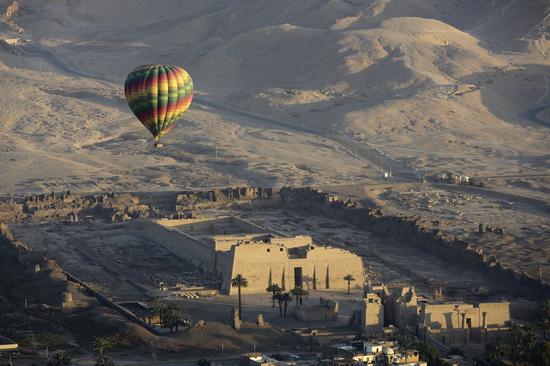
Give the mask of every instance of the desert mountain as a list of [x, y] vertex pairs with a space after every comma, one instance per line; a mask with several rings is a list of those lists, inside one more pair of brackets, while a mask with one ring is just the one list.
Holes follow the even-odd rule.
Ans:
[[[65, 187], [77, 189], [173, 189], [196, 184], [211, 185], [244, 182], [254, 184], [302, 184], [355, 182], [379, 174], [381, 161], [360, 159], [353, 151], [363, 148], [377, 149], [414, 175], [450, 170], [481, 176], [539, 173], [547, 168], [549, 130], [544, 107], [550, 103], [548, 92], [548, 1], [432, 0], [260, 0], [193, 1], [103, 0], [17, 0], [17, 6], [4, 0], [3, 38], [23, 38], [23, 43], [0, 49], [3, 114], [1, 132], [5, 134], [2, 183], [4, 190], [36, 190]], [[147, 133], [126, 109], [121, 86], [127, 74], [140, 63], [163, 63], [183, 65], [195, 79], [198, 104], [187, 113], [188, 120], [172, 133], [172, 147], [162, 153], [150, 152]], [[288, 128], [275, 127], [267, 122], [227, 114], [233, 110], [259, 115], [283, 122]], [[16, 177], [10, 169], [17, 162], [26, 165], [28, 173]], [[221, 109], [201, 107], [200, 101], [216, 103]], [[37, 180], [40, 171], [48, 178]]]

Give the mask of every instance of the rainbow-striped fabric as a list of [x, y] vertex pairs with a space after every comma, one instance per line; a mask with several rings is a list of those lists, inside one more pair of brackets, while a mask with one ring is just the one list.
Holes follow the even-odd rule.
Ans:
[[141, 122], [153, 135], [157, 141], [171, 130], [177, 120], [181, 118], [190, 105], [193, 97], [193, 81], [187, 72], [182, 68], [176, 65], [141, 65], [129, 74], [125, 83], [125, 95], [131, 110]]

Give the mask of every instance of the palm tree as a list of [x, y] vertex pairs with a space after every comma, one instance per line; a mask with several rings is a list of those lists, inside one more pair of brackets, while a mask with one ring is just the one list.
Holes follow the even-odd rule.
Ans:
[[499, 338], [498, 338], [493, 341], [489, 343], [485, 346], [487, 353], [487, 357], [490, 362], [493, 363], [499, 364], [501, 360], [501, 358], [504, 352], [504, 347], [501, 339]]
[[527, 326], [524, 328], [525, 332], [523, 338], [523, 346], [527, 356], [528, 354], [530, 359], [535, 353], [535, 349], [537, 341], [537, 336], [535, 335], [535, 331], [533, 326]]
[[204, 357], [202, 357], [197, 361], [197, 365], [200, 366], [211, 366], [211, 361]]
[[543, 337], [546, 342], [550, 342], [550, 320], [546, 319], [542, 321], [541, 328], [543, 333]]
[[298, 298], [301, 292], [301, 288], [297, 286], [296, 287], [290, 290], [290, 295], [294, 296], [296, 306], [298, 306]]
[[70, 366], [72, 362], [71, 358], [68, 354], [64, 352], [61, 352], [54, 355], [51, 360], [48, 364], [50, 366]]
[[248, 280], [240, 274], [237, 274], [231, 281], [231, 287], [239, 289], [238, 290], [238, 311], [239, 319], [242, 320], [241, 298], [241, 288], [249, 286], [248, 285]]
[[182, 320], [180, 313], [181, 311], [179, 304], [175, 303], [170, 303], [165, 306], [165, 310], [166, 326], [170, 328], [170, 332], [173, 332], [174, 328], [177, 330]]
[[302, 305], [302, 300], [304, 296], [308, 296], [308, 291], [303, 289], [302, 287], [297, 286], [293, 289], [292, 289], [290, 293], [295, 297], [296, 305]]
[[539, 354], [539, 365], [542, 366], [550, 366], [550, 342], [546, 341], [540, 345]]
[[344, 277], [344, 280], [346, 280], [348, 284], [348, 288], [347, 293], [350, 294], [350, 285], [351, 281], [355, 281], [355, 278], [350, 274], [349, 274]]
[[110, 356], [106, 355], [104, 355], [98, 359], [95, 365], [96, 366], [115, 366], [115, 364]]
[[512, 345], [509, 356], [513, 362], [514, 366], [522, 366], [524, 358], [523, 335], [523, 331], [518, 325], [514, 323], [511, 328], [511, 332], [513, 335], [513, 340]]
[[281, 300], [284, 304], [284, 317], [286, 317], [287, 312], [288, 302], [292, 300], [292, 296], [287, 292], [285, 292], [281, 294]]
[[266, 292], [272, 294], [272, 301], [273, 299], [272, 307], [275, 307], [276, 294], [281, 292], [282, 290], [282, 288], [277, 285], [279, 284], [272, 284], [266, 288]]
[[283, 299], [282, 301], [283, 296], [282, 292], [277, 292], [273, 297], [274, 299], [278, 301], [278, 302], [280, 313], [281, 318], [283, 315], [282, 305]]
[[97, 352], [99, 359], [102, 359], [108, 350], [112, 348], [112, 344], [110, 340], [104, 337], [96, 337], [92, 345], [92, 350], [96, 352]]
[[308, 291], [304, 289], [302, 289], [299, 299], [299, 304], [302, 305], [302, 302], [304, 297], [308, 297], [309, 295], [309, 291]]
[[509, 356], [515, 366], [522, 366], [525, 360], [524, 337], [523, 329], [514, 323], [511, 328], [511, 332], [513, 335], [513, 339], [512, 346], [510, 350]]
[[178, 314], [169, 314], [167, 318], [167, 328], [169, 328], [171, 334], [172, 333], [178, 330], [179, 325], [182, 320], [181, 316]]
[[159, 316], [159, 322], [161, 327], [163, 327], [163, 317], [165, 312], [165, 308], [164, 304], [160, 303], [156, 303], [152, 310], [152, 313]]
[[544, 304], [544, 315], [542, 323], [543, 336], [545, 341], [548, 342], [550, 341], [550, 300], [546, 300]]

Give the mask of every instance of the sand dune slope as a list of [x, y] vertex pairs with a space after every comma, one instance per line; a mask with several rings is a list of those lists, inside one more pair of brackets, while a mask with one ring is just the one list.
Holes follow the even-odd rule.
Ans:
[[[361, 181], [379, 176], [382, 162], [357, 153], [361, 148], [377, 149], [415, 174], [432, 174], [446, 169], [478, 176], [547, 173], [550, 150], [546, 105], [550, 105], [547, 47], [549, 5], [546, 1], [436, 0], [291, 0], [269, 1], [83, 0], [64, 2], [49, 0], [18, 0], [20, 10], [2, 17], [0, 37], [7, 40], [21, 39], [21, 43], [0, 46], [0, 95], [2, 99], [0, 182], [3, 192], [67, 188], [87, 190], [166, 189], [239, 183], [264, 184], [332, 184]], [[121, 86], [128, 72], [139, 64], [159, 62], [183, 65], [194, 78], [198, 101], [215, 102], [221, 109], [194, 103], [184, 122], [166, 139], [170, 147], [163, 151], [151, 150], [146, 132], [126, 108]], [[283, 122], [277, 125], [232, 114], [231, 109], [266, 116]], [[0, 1], [0, 9], [5, 9], [12, 1]]]

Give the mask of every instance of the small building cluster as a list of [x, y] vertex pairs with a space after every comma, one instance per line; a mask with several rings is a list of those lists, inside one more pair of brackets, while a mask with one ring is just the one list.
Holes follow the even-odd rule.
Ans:
[[446, 173], [441, 173], [436, 176], [436, 182], [439, 182], [453, 184], [469, 184], [470, 182], [470, 177], [457, 174], [450, 172], [444, 172]]
[[323, 361], [320, 365], [335, 366], [346, 365], [387, 366], [399, 365], [404, 366], [427, 366], [427, 362], [420, 360], [420, 356], [418, 350], [411, 350], [400, 347], [398, 343], [393, 341], [369, 342], [359, 341], [345, 343], [335, 344], [325, 347], [322, 354]]
[[282, 354], [268, 355], [260, 353], [254, 352], [252, 353], [242, 354], [240, 362], [240, 366], [309, 366], [316, 366], [320, 363], [316, 360], [305, 360], [296, 355], [290, 354]]
[[248, 353], [241, 356], [240, 366], [308, 366], [312, 365], [319, 366], [345, 366], [352, 365], [375, 366], [427, 366], [427, 362], [420, 360], [419, 351], [406, 349], [400, 346], [397, 342], [389, 341], [376, 342], [356, 341], [339, 343], [324, 346], [321, 353], [316, 358], [303, 358], [297, 355], [289, 354], [280, 354], [268, 355], [260, 353]]
[[363, 336], [384, 336], [385, 326], [394, 326], [414, 332], [423, 340], [429, 342], [440, 351], [445, 352], [454, 346], [463, 347], [479, 347], [506, 334], [510, 328], [510, 302], [500, 302], [469, 304], [459, 301], [446, 302], [441, 299], [430, 301], [419, 299], [413, 286], [394, 289], [390, 291], [384, 286], [372, 286], [367, 289], [364, 300], [361, 313], [361, 328]]

